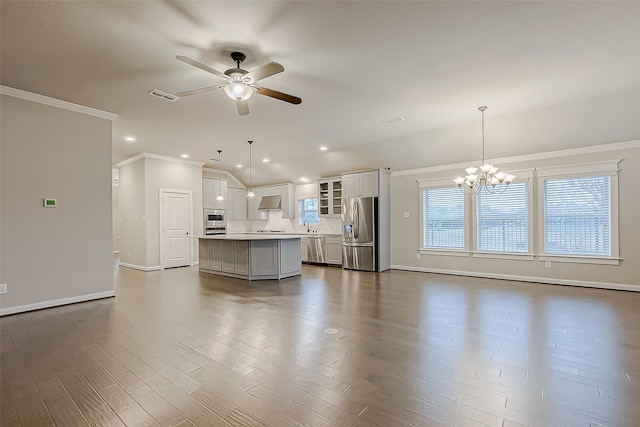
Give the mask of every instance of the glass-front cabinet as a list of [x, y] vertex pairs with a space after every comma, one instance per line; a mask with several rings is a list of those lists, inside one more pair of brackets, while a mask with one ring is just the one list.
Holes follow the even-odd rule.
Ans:
[[342, 180], [339, 178], [335, 178], [331, 179], [326, 179], [318, 181], [318, 196], [319, 208], [318, 212], [319, 216], [323, 217], [341, 216], [342, 190]]

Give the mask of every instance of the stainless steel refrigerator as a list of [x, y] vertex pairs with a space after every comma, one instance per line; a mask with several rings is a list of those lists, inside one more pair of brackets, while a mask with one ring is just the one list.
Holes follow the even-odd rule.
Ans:
[[343, 268], [350, 269], [368, 271], [378, 271], [378, 197], [357, 197], [355, 198], [343, 198], [342, 203], [342, 252]]

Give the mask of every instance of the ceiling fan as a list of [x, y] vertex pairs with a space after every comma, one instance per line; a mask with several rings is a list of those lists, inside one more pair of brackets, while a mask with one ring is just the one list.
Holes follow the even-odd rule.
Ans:
[[183, 97], [211, 91], [218, 89], [223, 88], [227, 96], [236, 101], [238, 112], [241, 116], [249, 114], [248, 100], [254, 92], [263, 95], [267, 96], [297, 105], [302, 102], [301, 98], [270, 89], [259, 86], [255, 83], [261, 80], [284, 71], [284, 67], [280, 64], [275, 62], [270, 62], [250, 72], [240, 68], [240, 65], [246, 58], [245, 54], [238, 52], [232, 52], [230, 55], [232, 59], [238, 67], [229, 69], [222, 73], [208, 66], [188, 57], [177, 55], [176, 59], [219, 77], [220, 77], [226, 82], [220, 85], [210, 86], [192, 90], [176, 93], [175, 95], [179, 97]]

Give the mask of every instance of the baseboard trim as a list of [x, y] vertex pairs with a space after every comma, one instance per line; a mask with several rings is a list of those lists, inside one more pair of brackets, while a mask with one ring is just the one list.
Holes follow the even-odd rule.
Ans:
[[161, 270], [161, 266], [156, 266], [146, 267], [133, 264], [126, 263], [120, 262], [120, 266], [123, 267], [139, 270], [147, 272], [152, 271]]
[[451, 275], [506, 280], [535, 283], [569, 286], [595, 288], [613, 290], [618, 290], [640, 292], [640, 285], [635, 285], [618, 283], [598, 282], [574, 280], [551, 278], [498, 274], [494, 274], [454, 270], [448, 270], [396, 265], [390, 267], [395, 270], [399, 270]]
[[106, 298], [115, 296], [115, 291], [109, 291], [85, 295], [45, 301], [36, 303], [19, 306], [0, 309], [0, 316], [2, 316], [43, 309], [58, 306]]

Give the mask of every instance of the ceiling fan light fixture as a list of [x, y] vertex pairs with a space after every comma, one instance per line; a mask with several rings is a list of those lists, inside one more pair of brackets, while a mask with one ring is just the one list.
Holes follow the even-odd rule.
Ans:
[[231, 99], [238, 101], [244, 101], [249, 99], [253, 93], [253, 89], [249, 86], [244, 83], [238, 82], [227, 84], [224, 88], [225, 94]]

